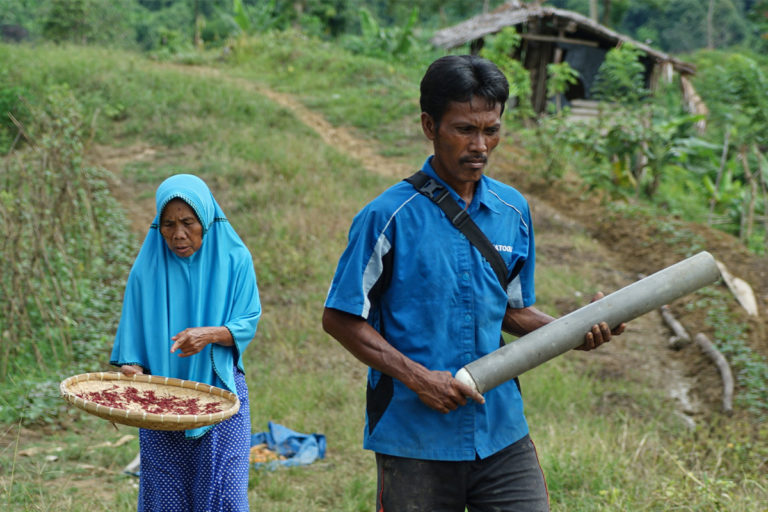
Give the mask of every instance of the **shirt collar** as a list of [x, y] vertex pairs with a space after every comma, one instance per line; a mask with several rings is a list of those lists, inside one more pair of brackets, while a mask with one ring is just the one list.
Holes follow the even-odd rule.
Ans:
[[[469, 209], [471, 211], [476, 204], [487, 208], [495, 213], [500, 213], [492, 199], [493, 195], [489, 191], [488, 182], [488, 178], [483, 174], [480, 180], [477, 182], [472, 202]], [[421, 170], [447, 188], [456, 201], [463, 207], [465, 205], [464, 201], [455, 190], [439, 177], [431, 164], [432, 159], [434, 155], [430, 155], [426, 160]]]

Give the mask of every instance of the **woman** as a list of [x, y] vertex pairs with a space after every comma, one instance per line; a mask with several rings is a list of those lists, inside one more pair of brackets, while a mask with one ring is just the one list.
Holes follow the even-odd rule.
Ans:
[[140, 429], [140, 481], [138, 510], [191, 511], [248, 511], [247, 490], [251, 431], [247, 388], [243, 371], [242, 354], [255, 333], [261, 310], [255, 274], [250, 253], [230, 224], [205, 183], [195, 176], [181, 174], [170, 177], [159, 186], [156, 195], [157, 214], [129, 275], [124, 298], [123, 309], [110, 362], [127, 375], [145, 373], [196, 381], [227, 389], [238, 395], [241, 405], [237, 414], [218, 425], [180, 432]]

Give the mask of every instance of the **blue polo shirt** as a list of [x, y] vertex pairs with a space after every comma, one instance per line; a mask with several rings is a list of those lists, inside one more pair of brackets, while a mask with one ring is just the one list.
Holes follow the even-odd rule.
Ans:
[[[392, 345], [406, 356], [432, 370], [446, 370], [454, 374], [463, 366], [499, 348], [501, 325], [506, 306], [521, 308], [534, 304], [534, 239], [528, 203], [516, 189], [483, 175], [477, 186], [468, 213], [499, 251], [511, 273], [514, 268], [521, 269], [505, 290], [484, 257], [451, 223], [439, 207], [405, 181], [392, 186], [360, 211], [353, 220], [346, 249], [341, 257], [328, 294], [325, 306], [365, 318]], [[396, 380], [371, 368], [368, 377], [364, 447], [382, 454], [432, 460], [472, 460], [489, 456], [522, 438], [528, 433], [521, 396], [513, 380], [486, 392], [484, 405], [472, 401], [445, 415], [424, 405], [415, 393]], [[463, 208], [466, 204], [433, 170], [429, 157], [422, 170], [445, 185]]]

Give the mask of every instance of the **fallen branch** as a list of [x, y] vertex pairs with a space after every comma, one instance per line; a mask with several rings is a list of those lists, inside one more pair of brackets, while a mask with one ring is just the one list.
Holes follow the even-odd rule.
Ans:
[[[727, 414], [732, 414], [732, 403], [734, 383], [730, 367], [726, 359], [708, 338], [704, 334], [700, 333], [693, 338], [695, 342], [701, 349], [715, 364], [721, 376], [723, 383], [723, 402], [722, 411]], [[674, 336], [670, 338], [669, 343], [670, 348], [678, 350], [689, 344], [691, 339], [687, 332], [680, 322], [676, 320], [666, 304], [660, 307], [660, 311], [664, 320], [673, 332]]]
[[667, 305], [663, 305], [660, 309], [662, 317], [675, 335], [669, 339], [669, 347], [675, 350], [679, 350], [690, 344], [691, 338], [680, 322], [675, 319]]
[[723, 383], [723, 404], [722, 409], [725, 414], [732, 414], [732, 403], [734, 383], [730, 367], [726, 359], [708, 338], [704, 334], [700, 333], [694, 337], [696, 343], [707, 356], [714, 362], [718, 369]]

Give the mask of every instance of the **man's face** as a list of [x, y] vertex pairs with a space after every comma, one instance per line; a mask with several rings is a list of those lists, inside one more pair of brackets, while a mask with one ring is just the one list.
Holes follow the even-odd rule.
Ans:
[[160, 221], [160, 230], [163, 237], [170, 250], [180, 257], [185, 258], [195, 253], [202, 246], [203, 228], [192, 208], [183, 200], [177, 198], [168, 202], [162, 213]]
[[457, 191], [478, 181], [481, 177], [491, 152], [499, 144], [501, 125], [501, 105], [496, 105], [489, 109], [488, 103], [482, 98], [474, 97], [470, 102], [451, 102], [443, 116], [439, 125], [435, 124], [434, 120], [428, 113], [422, 113], [422, 127], [425, 134], [433, 143], [434, 153], [432, 164], [437, 174]]

